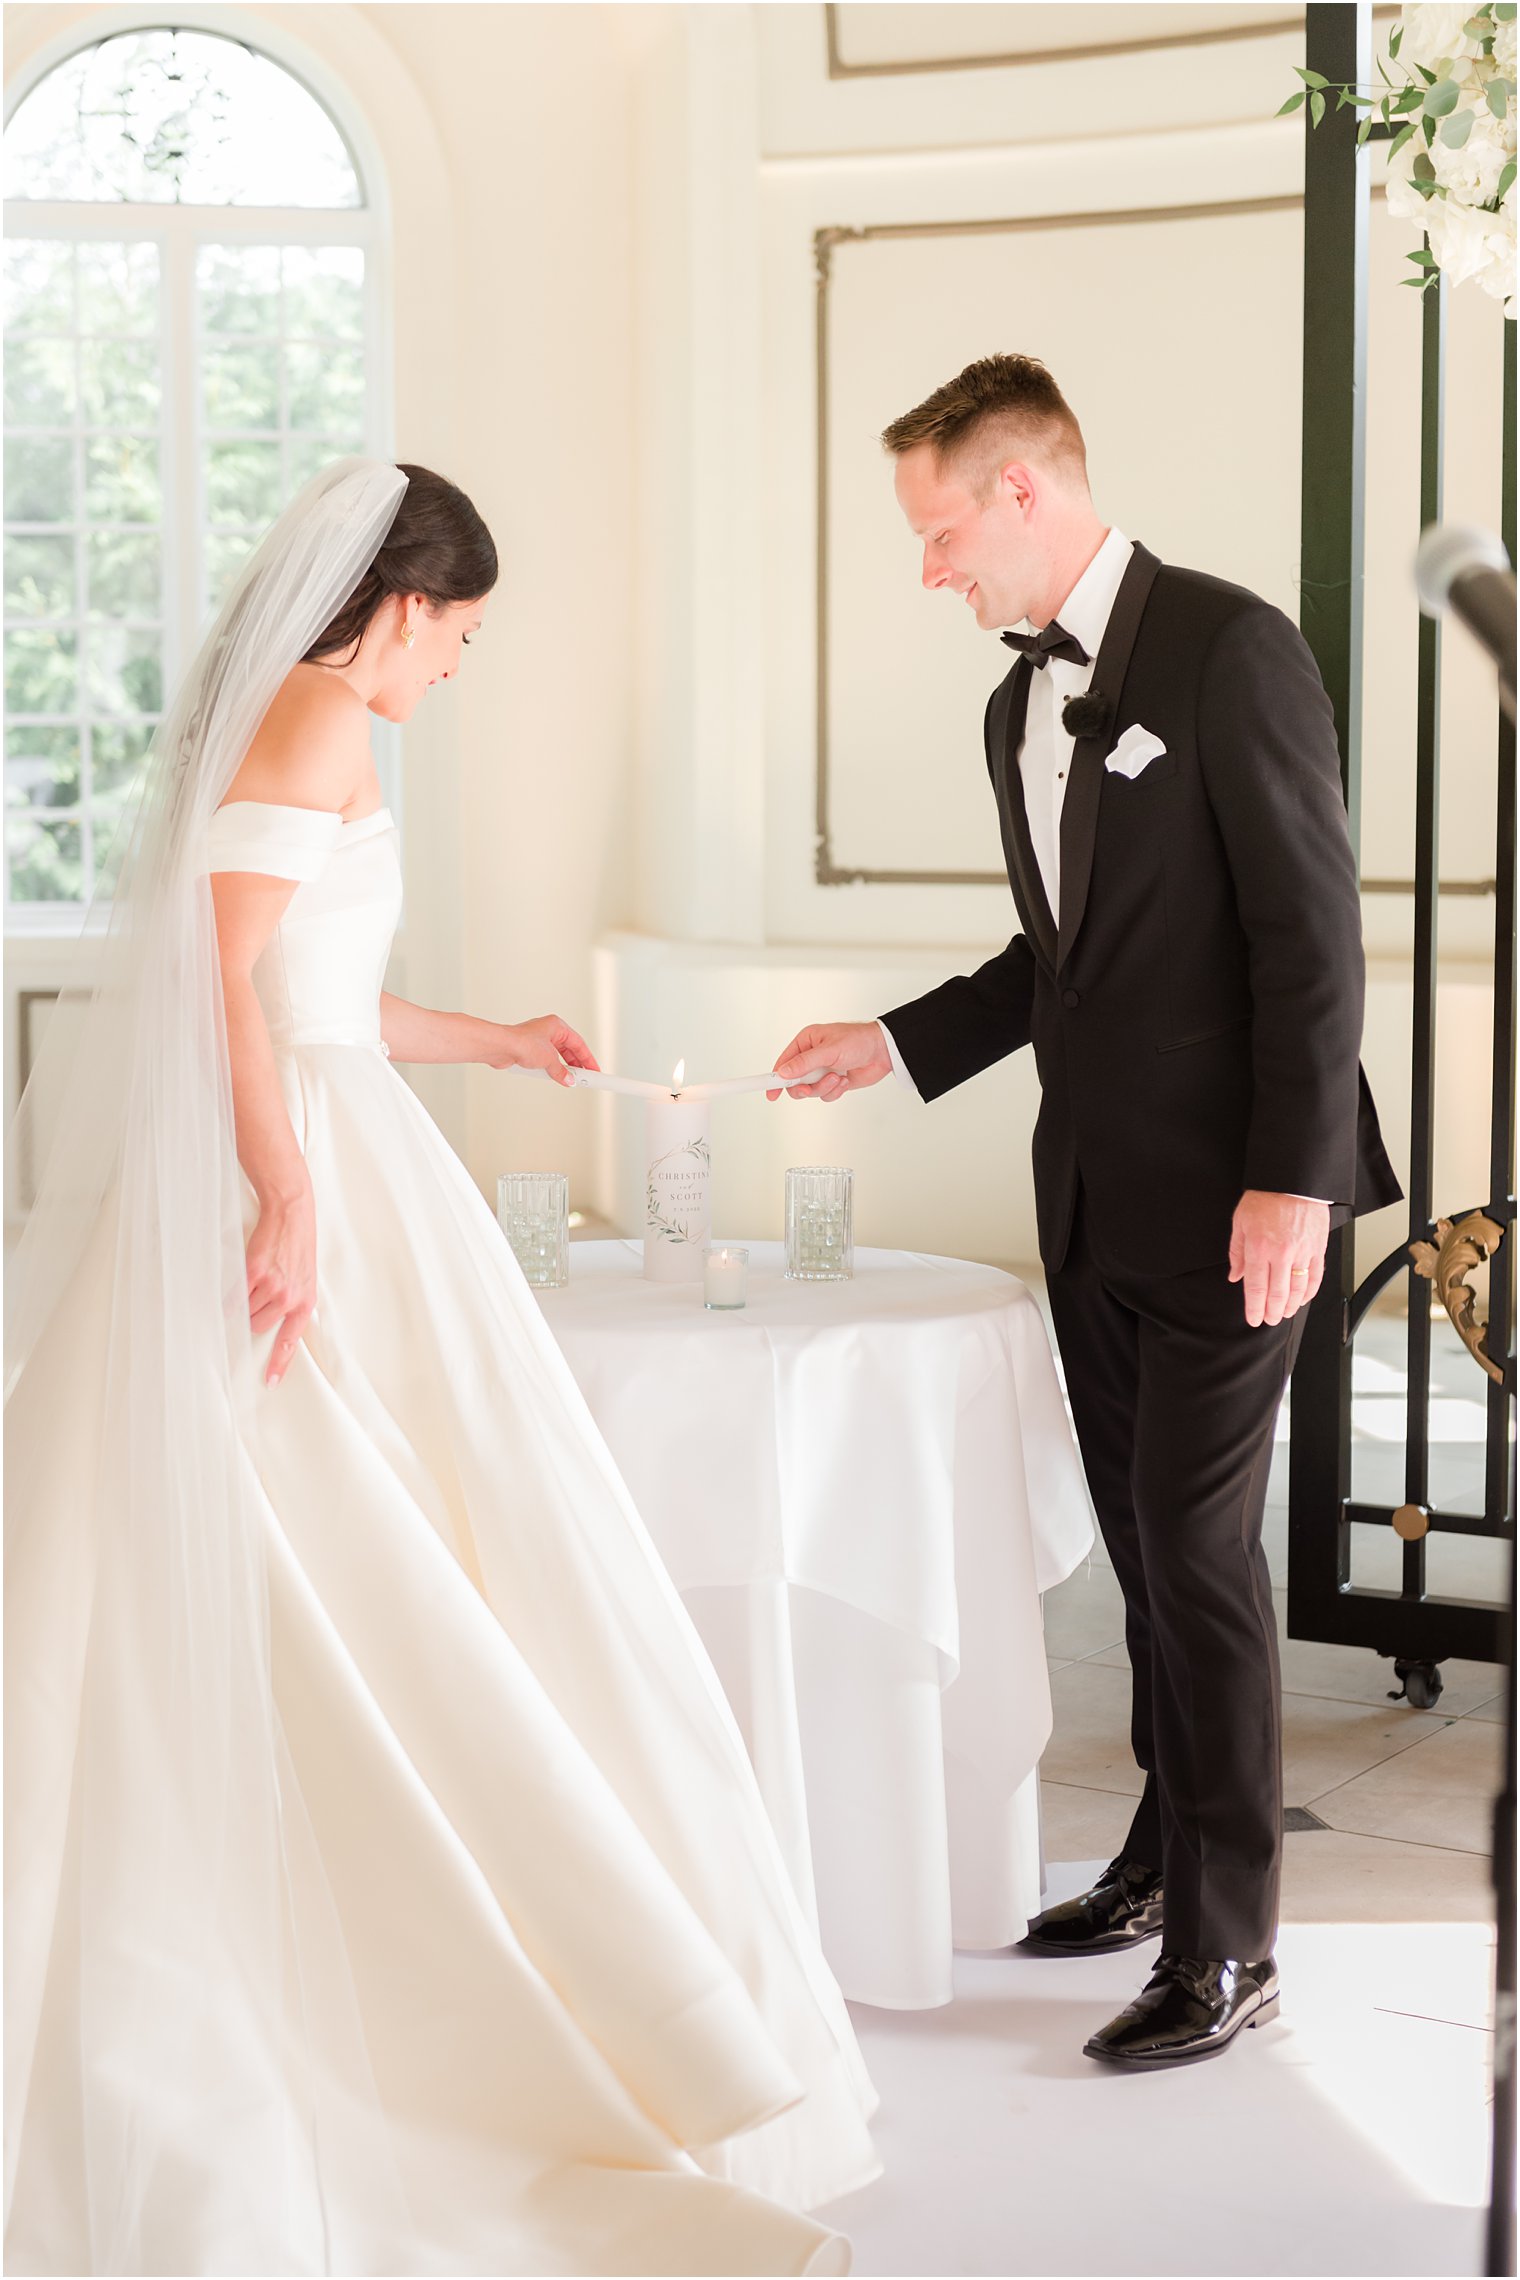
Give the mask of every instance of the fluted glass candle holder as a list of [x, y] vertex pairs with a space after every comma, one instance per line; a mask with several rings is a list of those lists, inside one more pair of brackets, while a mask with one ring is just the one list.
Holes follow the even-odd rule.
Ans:
[[852, 1170], [837, 1166], [790, 1167], [786, 1173], [785, 1202], [785, 1278], [817, 1281], [850, 1279], [853, 1275]]
[[564, 1287], [568, 1282], [568, 1176], [563, 1174], [534, 1172], [500, 1174], [497, 1185], [497, 1218], [529, 1285], [538, 1288]]

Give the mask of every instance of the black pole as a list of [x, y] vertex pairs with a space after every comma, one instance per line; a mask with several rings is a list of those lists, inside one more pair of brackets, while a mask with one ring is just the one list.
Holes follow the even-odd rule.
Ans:
[[[1411, 596], [1417, 643], [1415, 863], [1411, 1064], [1411, 1133], [1408, 1193], [1410, 1241], [1425, 1240], [1431, 1232], [1436, 1101], [1437, 947], [1439, 919], [1440, 627], [1436, 617], [1421, 612]], [[1445, 278], [1422, 293], [1421, 443], [1419, 528], [1422, 532], [1441, 522], [1445, 373]], [[1429, 1500], [1429, 1406], [1431, 1359], [1431, 1286], [1410, 1265], [1408, 1273], [1405, 1501], [1425, 1509]], [[1425, 1592], [1426, 1542], [1422, 1537], [1404, 1543], [1402, 1585], [1406, 1596], [1421, 1598]]]
[[[1516, 1222], [1507, 1201], [1514, 1193], [1516, 1123], [1516, 731], [1501, 709], [1499, 732], [1494, 988], [1491, 1213], [1505, 1229], [1504, 1239], [1490, 1263], [1487, 1353], [1505, 1372], [1505, 1384], [1489, 1386], [1485, 1509], [1489, 1515], [1515, 1514], [1513, 1424], [1516, 1383], [1514, 1328]], [[1490, 2198], [1484, 2271], [1498, 2277], [1516, 2272], [1516, 1830], [1515, 1553], [1512, 1535], [1506, 1670], [1505, 1774], [1493, 1815], [1493, 1876], [1496, 1904], [1494, 2095]], [[1503, 536], [1513, 566], [1516, 550], [1516, 327], [1512, 320], [1505, 324], [1502, 463]]]
[[[1359, 850], [1365, 477], [1368, 152], [1356, 142], [1356, 112], [1331, 109], [1318, 129], [1310, 122], [1306, 103], [1300, 602], [1300, 626], [1313, 652], [1334, 711], [1353, 849]], [[1350, 1527], [1343, 1515], [1350, 1490], [1350, 1375], [1349, 1304], [1355, 1285], [1354, 1236], [1347, 1227], [1330, 1232], [1322, 1287], [1309, 1310], [1293, 1385], [1290, 1445], [1288, 1632], [1295, 1637], [1318, 1636], [1315, 1611], [1350, 1580]], [[1334, 85], [1371, 79], [1369, 1], [1311, 0], [1306, 12], [1306, 66]]]

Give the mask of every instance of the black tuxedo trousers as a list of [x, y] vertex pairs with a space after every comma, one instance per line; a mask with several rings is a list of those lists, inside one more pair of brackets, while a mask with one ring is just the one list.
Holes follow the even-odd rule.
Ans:
[[1282, 1815], [1280, 1679], [1272, 1590], [1261, 1537], [1275, 1420], [1301, 1336], [1302, 1318], [1253, 1328], [1246, 1323], [1241, 1291], [1215, 1266], [1159, 1279], [1128, 1272], [1099, 1257], [1080, 1190], [1065, 1257], [1047, 1285], [1085, 1470], [1105, 1546], [1123, 1591], [1133, 1686], [1131, 1742], [1146, 1784], [1122, 1853], [1163, 1871], [1163, 1950], [1195, 1957], [1258, 1961], [1271, 1953], [1277, 1918]]

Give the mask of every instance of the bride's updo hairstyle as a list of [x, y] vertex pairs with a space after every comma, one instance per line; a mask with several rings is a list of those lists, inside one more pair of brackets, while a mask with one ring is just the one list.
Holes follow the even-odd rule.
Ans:
[[356, 588], [305, 655], [303, 662], [351, 662], [374, 616], [393, 595], [420, 594], [433, 608], [480, 599], [492, 590], [498, 578], [498, 556], [490, 532], [470, 499], [453, 483], [421, 466], [397, 463], [408, 484], [380, 550]]

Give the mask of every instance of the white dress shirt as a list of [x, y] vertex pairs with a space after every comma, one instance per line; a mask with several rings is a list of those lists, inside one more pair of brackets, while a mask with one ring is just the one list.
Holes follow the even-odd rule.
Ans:
[[1119, 530], [1111, 528], [1056, 615], [1059, 625], [1088, 652], [1090, 663], [1084, 667], [1055, 657], [1031, 674], [1024, 736], [1019, 761], [1031, 839], [1051, 913], [1060, 924], [1060, 822], [1075, 740], [1062, 724], [1062, 710], [1069, 697], [1087, 692], [1111, 611], [1132, 552], [1131, 542]]
[[[1032, 842], [1053, 916], [1059, 917], [1059, 828], [1074, 740], [1062, 725], [1061, 714], [1067, 697], [1087, 691], [1108, 619], [1132, 551], [1131, 542], [1116, 528], [1111, 528], [1056, 615], [1062, 628], [1082, 645], [1092, 662], [1082, 667], [1061, 659], [1050, 659], [1043, 669], [1032, 670], [1020, 766]], [[881, 1029], [898, 1080], [917, 1095], [917, 1088], [885, 1023]]]

